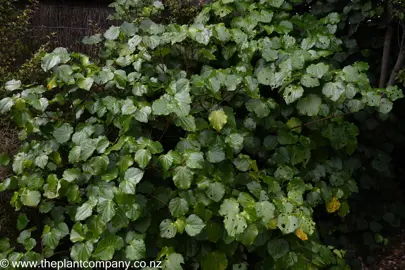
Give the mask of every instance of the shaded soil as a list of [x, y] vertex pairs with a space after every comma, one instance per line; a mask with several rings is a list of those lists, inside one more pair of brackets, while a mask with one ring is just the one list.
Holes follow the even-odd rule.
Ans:
[[405, 228], [404, 228], [398, 232], [395, 237], [390, 238], [390, 244], [388, 244], [386, 248], [382, 249], [377, 257], [377, 263], [369, 268], [365, 268], [363, 269], [376, 270], [405, 270]]

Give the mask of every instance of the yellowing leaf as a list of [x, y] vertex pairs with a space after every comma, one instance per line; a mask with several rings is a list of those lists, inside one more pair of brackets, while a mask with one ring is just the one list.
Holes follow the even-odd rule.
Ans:
[[333, 197], [331, 201], [328, 204], [327, 202], [326, 208], [329, 213], [331, 213], [335, 212], [340, 208], [341, 204], [337, 198], [335, 197]]
[[295, 232], [296, 236], [302, 240], [304, 241], [308, 240], [308, 236], [307, 235], [303, 230], [299, 229], [298, 228]]
[[276, 229], [277, 227], [277, 219], [273, 219], [269, 221], [267, 225], [268, 228], [271, 229]]
[[47, 89], [49, 90], [55, 88], [57, 85], [57, 79], [55, 75], [48, 83], [47, 85]]
[[209, 116], [209, 121], [212, 126], [215, 130], [219, 132], [227, 122], [227, 116], [223, 110], [214, 110], [216, 111], [212, 111]]

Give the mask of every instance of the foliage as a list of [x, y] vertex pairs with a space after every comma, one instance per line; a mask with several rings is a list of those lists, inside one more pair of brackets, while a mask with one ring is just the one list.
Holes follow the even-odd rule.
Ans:
[[[403, 173], [401, 161], [404, 144], [404, 131], [401, 120], [404, 116], [402, 110], [398, 109], [388, 117], [379, 115], [373, 110], [367, 110], [354, 114], [353, 120], [360, 129], [360, 133], [358, 137], [359, 145], [352, 160], [358, 169], [354, 176], [359, 185], [359, 192], [350, 198], [349, 202], [351, 206], [350, 212], [344, 219], [332, 218], [322, 215], [321, 210], [316, 214], [320, 228], [321, 239], [326, 243], [348, 251], [347, 256], [353, 258], [352, 262], [354, 269], [361, 269], [362, 262], [356, 259], [362, 257], [365, 264], [375, 265], [374, 258], [375, 253], [386, 245], [389, 237], [393, 235], [395, 231], [403, 225], [404, 218], [403, 214], [404, 202], [401, 193], [404, 189], [402, 178]], [[399, 58], [403, 36], [403, 2], [394, 0], [386, 1], [353, 0], [348, 3], [341, 1], [307, 1], [308, 6], [299, 3], [293, 8], [302, 12], [309, 11], [319, 19], [331, 12], [340, 12], [341, 20], [338, 25], [337, 35], [342, 38], [344, 49], [334, 55], [334, 59], [342, 64], [360, 60], [365, 61], [370, 65], [368, 76], [372, 85], [377, 85], [382, 69], [386, 69], [389, 74], [393, 72], [395, 61]], [[395, 27], [391, 48], [389, 65], [385, 67], [381, 63], [388, 25], [390, 19]], [[404, 72], [398, 72], [397, 82], [403, 85]], [[396, 107], [401, 108], [403, 104], [402, 99]]]
[[[2, 84], [14, 77], [23, 78], [26, 82], [35, 80], [39, 77], [40, 69], [36, 68], [34, 71], [33, 67], [37, 67], [38, 58], [40, 59], [39, 55], [42, 54], [46, 46], [38, 46], [34, 43], [29, 44], [27, 41], [32, 39], [31, 32], [29, 28], [29, 21], [36, 9], [37, 1], [33, 0], [30, 0], [28, 5], [21, 8], [17, 8], [17, 0], [0, 0], [0, 34], [2, 38], [0, 41], [0, 52], [1, 56], [0, 63], [0, 83]], [[46, 41], [41, 39], [40, 39], [40, 41]]]
[[4, 87], [13, 95], [0, 100], [0, 112], [10, 114], [21, 130], [21, 139], [36, 135], [35, 140], [27, 140], [12, 161], [14, 174], [0, 185], [0, 190], [15, 190], [11, 203], [18, 212], [26, 208], [37, 208], [45, 220], [41, 227], [23, 218], [18, 227], [21, 231], [18, 241], [21, 245], [11, 247], [6, 239], [1, 240], [2, 256], [20, 260], [50, 258], [59, 248], [74, 260], [100, 259], [162, 260], [164, 269], [200, 268], [205, 269], [349, 269], [343, 258], [346, 252], [321, 244], [313, 209], [321, 207], [325, 215], [345, 216], [350, 212], [349, 198], [359, 190], [354, 177], [361, 169], [353, 165], [353, 157], [358, 146], [359, 127], [347, 116], [368, 107], [386, 117], [392, 108], [393, 102], [403, 96], [398, 87], [372, 88], [367, 77], [368, 64], [361, 62], [340, 66], [332, 57], [342, 51], [342, 41], [335, 36], [340, 17], [336, 12], [319, 19], [309, 14], [295, 14], [287, 1], [220, 0], [206, 6], [190, 25], [160, 24], [151, 20], [164, 8], [161, 2], [132, 6], [136, 1], [120, 1], [114, 3], [117, 18], [127, 20], [120, 26], [111, 26], [104, 34], [87, 37], [87, 43], [103, 43], [100, 66], [93, 64], [87, 56], [58, 48], [43, 57], [41, 67], [49, 76], [44, 84], [28, 85], [12, 79]]
[[202, 5], [208, 2], [207, 0], [198, 0], [200, 1], [192, 0], [167, 0], [163, 2], [163, 3], [168, 14], [167, 13], [168, 18], [166, 20], [170, 22], [175, 22], [181, 24], [186, 24], [192, 21], [201, 9]]

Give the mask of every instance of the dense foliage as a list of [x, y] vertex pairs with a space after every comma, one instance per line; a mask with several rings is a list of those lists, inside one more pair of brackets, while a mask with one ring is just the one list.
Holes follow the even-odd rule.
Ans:
[[28, 1], [28, 5], [21, 7], [17, 0], [0, 0], [0, 34], [2, 37], [0, 40], [0, 69], [0, 83], [3, 84], [8, 80], [17, 77], [22, 78], [26, 83], [36, 81], [42, 72], [38, 67], [38, 63], [46, 48], [48, 39], [44, 37], [38, 38], [37, 42], [32, 42], [32, 31], [29, 27], [29, 21], [36, 9], [37, 1], [33, 0]]
[[[315, 208], [330, 216], [346, 216], [350, 211], [349, 198], [359, 190], [354, 177], [363, 171], [357, 155], [359, 128], [349, 116], [364, 109], [378, 113], [382, 119], [387, 118], [395, 100], [403, 97], [401, 90], [394, 86], [375, 88], [370, 85], [367, 64], [363, 62], [342, 65], [336, 56], [342, 53], [342, 41], [335, 36], [340, 20], [339, 13], [330, 13], [320, 19], [308, 13], [294, 14], [291, 4], [281, 0], [220, 0], [206, 6], [190, 25], [162, 24], [153, 21], [163, 8], [163, 4], [121, 0], [114, 3], [115, 17], [126, 21], [120, 26], [111, 26], [104, 34], [85, 38], [87, 44], [102, 43], [101, 65], [94, 65], [87, 56], [58, 48], [42, 58], [42, 68], [49, 76], [44, 84], [26, 85], [17, 80], [7, 81], [5, 88], [11, 95], [0, 101], [0, 112], [10, 114], [21, 130], [20, 137], [27, 140], [13, 160], [14, 175], [0, 184], [0, 190], [15, 190], [11, 203], [18, 212], [28, 207], [37, 209], [44, 223], [31, 220], [23, 213], [19, 217], [17, 226], [21, 233], [13, 247], [5, 237], [0, 240], [1, 256], [16, 260], [48, 258], [61, 253], [76, 260], [144, 259], [163, 260], [163, 269], [252, 269], [347, 269], [343, 251], [321, 243], [314, 213]], [[377, 150], [377, 158], [371, 152], [369, 159], [378, 159], [372, 164], [383, 173], [389, 160]]]

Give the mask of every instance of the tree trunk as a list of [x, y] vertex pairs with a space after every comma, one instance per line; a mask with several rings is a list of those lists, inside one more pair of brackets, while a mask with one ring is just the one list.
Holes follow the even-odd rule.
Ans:
[[398, 73], [403, 66], [405, 58], [405, 40], [404, 42], [405, 36], [405, 32], [402, 37], [400, 51], [395, 65], [393, 69], [389, 80], [387, 84], [387, 86], [390, 86], [395, 84], [396, 77]]
[[390, 7], [387, 7], [387, 18], [388, 22], [387, 31], [385, 37], [384, 45], [382, 62], [381, 69], [379, 84], [379, 88], [384, 88], [386, 85], [388, 74], [388, 69], [390, 54], [392, 38], [393, 38], [393, 26], [391, 20], [391, 14]]

